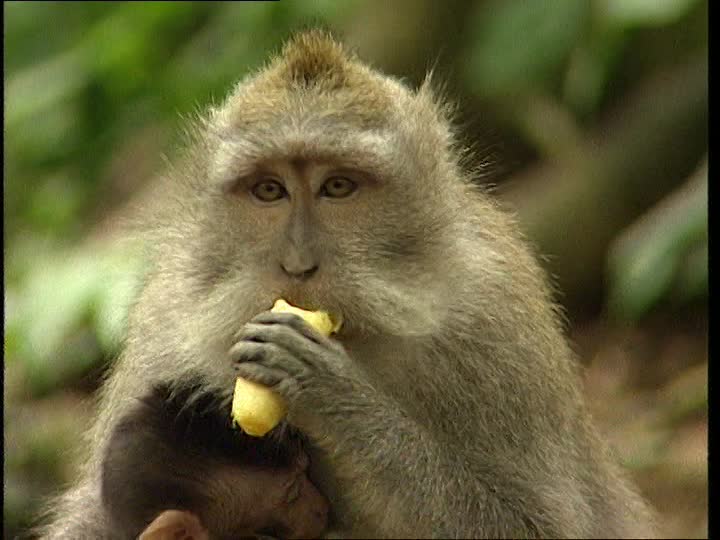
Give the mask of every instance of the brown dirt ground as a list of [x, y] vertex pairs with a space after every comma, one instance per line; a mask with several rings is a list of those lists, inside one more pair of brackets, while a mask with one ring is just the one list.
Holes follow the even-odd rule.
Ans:
[[703, 315], [687, 314], [673, 320], [660, 316], [636, 328], [612, 327], [606, 323], [596, 321], [575, 329], [572, 335], [580, 356], [587, 363], [586, 384], [591, 408], [601, 428], [613, 444], [623, 463], [629, 467], [642, 492], [655, 508], [660, 516], [663, 538], [708, 538], [708, 371], [707, 322]]

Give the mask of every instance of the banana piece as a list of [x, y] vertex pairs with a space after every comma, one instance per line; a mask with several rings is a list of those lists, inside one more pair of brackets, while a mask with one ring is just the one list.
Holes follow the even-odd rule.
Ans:
[[231, 414], [234, 421], [249, 435], [255, 437], [262, 437], [280, 422], [286, 412], [286, 405], [283, 399], [267, 387], [255, 382], [238, 377], [236, 380]]
[[329, 336], [334, 333], [338, 332], [343, 322], [337, 318], [333, 319], [326, 311], [309, 311], [293, 306], [282, 299], [278, 299], [271, 310], [273, 312], [284, 312], [296, 314], [305, 320], [309, 324], [325, 336]]
[[[279, 423], [285, 414], [287, 409], [284, 400], [270, 389], [260, 384], [237, 377], [231, 413], [233, 419], [249, 436], [262, 437]], [[270, 311], [293, 313], [301, 317], [309, 324], [326, 336], [339, 331], [343, 321], [331, 318], [327, 312], [321, 311], [307, 311], [291, 305], [282, 299], [278, 299]]]

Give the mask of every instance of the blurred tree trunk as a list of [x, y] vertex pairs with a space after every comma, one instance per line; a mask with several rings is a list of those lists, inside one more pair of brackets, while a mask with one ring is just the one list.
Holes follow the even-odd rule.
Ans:
[[522, 226], [543, 257], [543, 261], [562, 292], [560, 300], [573, 315], [597, 306], [601, 296], [608, 247], [615, 236], [638, 216], [687, 178], [706, 152], [708, 128], [708, 57], [704, 53], [683, 65], [659, 74], [640, 84], [624, 103], [613, 112], [605, 123], [582, 141], [575, 158], [550, 164], [544, 163], [513, 178], [499, 195], [517, 210]]

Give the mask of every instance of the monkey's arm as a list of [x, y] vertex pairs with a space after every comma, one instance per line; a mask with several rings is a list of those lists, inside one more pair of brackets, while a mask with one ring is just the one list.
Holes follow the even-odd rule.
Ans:
[[34, 538], [41, 540], [66, 540], [82, 538], [91, 538], [99, 540], [123, 540], [108, 527], [106, 518], [100, 503], [100, 495], [96, 484], [88, 478], [83, 478], [78, 485], [62, 494], [62, 496], [52, 501], [51, 509], [44, 512], [43, 519], [46, 523], [38, 526], [33, 530]]
[[[334, 473], [342, 478], [342, 488], [355, 515], [350, 516], [350, 526], [363, 531], [370, 530], [382, 537], [430, 538], [499, 538], [504, 537], [527, 538], [554, 537], [553, 530], [541, 516], [533, 516], [528, 513], [540, 505], [529, 503], [532, 491], [527, 489], [522, 498], [513, 497], [508, 489], [512, 472], [508, 466], [488, 459], [481, 470], [471, 464], [478, 462], [477, 456], [471, 460], [460, 447], [449, 443], [443, 444], [427, 430], [390, 403], [387, 398], [366, 389], [345, 392], [348, 401], [344, 413], [342, 401], [336, 411], [324, 410], [314, 419], [311, 438], [328, 455], [332, 455]], [[359, 408], [357, 400], [351, 402], [352, 397], [365, 399]]]
[[519, 484], [511, 464], [497, 462], [496, 458], [469, 456], [460, 439], [446, 429], [443, 444], [439, 436], [404, 412], [390, 397], [381, 393], [368, 383], [339, 343], [320, 335], [298, 318], [291, 315], [266, 312], [257, 316], [237, 334], [238, 341], [230, 353], [241, 376], [272, 387], [288, 401], [288, 420], [302, 431], [329, 456], [334, 475], [340, 479], [342, 495], [353, 510], [352, 523], [339, 524], [361, 530], [365, 527], [382, 537], [491, 537], [506, 536], [525, 537], [552, 536], [554, 532], [542, 515], [530, 515], [526, 508], [541, 508], [541, 504], [528, 504], [534, 489]]

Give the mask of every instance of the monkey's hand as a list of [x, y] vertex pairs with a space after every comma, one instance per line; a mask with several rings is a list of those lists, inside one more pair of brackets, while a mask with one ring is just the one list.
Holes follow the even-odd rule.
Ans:
[[361, 373], [355, 366], [345, 350], [339, 342], [322, 334], [297, 315], [290, 313], [277, 313], [268, 311], [260, 314], [247, 323], [235, 336], [236, 342], [230, 350], [230, 357], [239, 376], [270, 388], [287, 401], [289, 420], [300, 429], [311, 428], [307, 423], [320, 418], [327, 405], [331, 403], [336, 410], [338, 397], [348, 396], [363, 387]]
[[430, 432], [419, 425], [389, 396], [375, 388], [338, 341], [323, 336], [294, 314], [265, 312], [248, 322], [236, 335], [236, 343], [230, 348], [230, 357], [239, 376], [269, 387], [287, 402], [287, 421], [304, 433], [312, 444], [327, 454], [330, 475], [342, 476], [343, 498], [354, 507], [354, 513], [367, 523], [386, 523], [377, 536], [390, 538], [453, 537], [478, 537], [462, 533], [470, 529], [455, 525], [459, 517], [470, 515], [468, 498], [454, 496], [454, 487], [467, 481], [465, 469], [457, 466], [457, 453], [440, 447]]
[[201, 523], [197, 516], [188, 511], [168, 510], [161, 513], [139, 536], [137, 540], [209, 540], [209, 536], [208, 532]]

